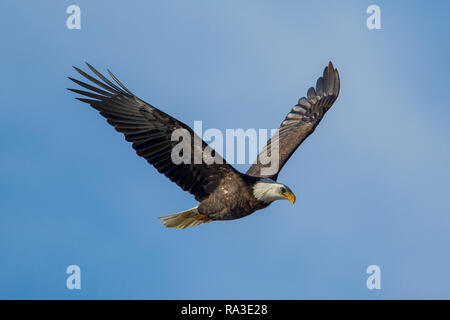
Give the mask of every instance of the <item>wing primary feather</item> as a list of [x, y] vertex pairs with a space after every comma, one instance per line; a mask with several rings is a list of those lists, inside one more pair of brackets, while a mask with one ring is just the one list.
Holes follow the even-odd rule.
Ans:
[[84, 95], [88, 97], [90, 97], [96, 99], [101, 100], [105, 98], [104, 96], [89, 92], [82, 90], [75, 89], [69, 88], [67, 89], [69, 90], [76, 93]]
[[321, 99], [323, 95], [323, 78], [321, 77], [319, 77], [316, 83], [316, 97], [318, 97], [318, 99]]
[[94, 78], [80, 69], [74, 66], [73, 67], [74, 69], [83, 76], [94, 83], [98, 85], [104, 89], [114, 94], [117, 94], [118, 92], [112, 88], [106, 85], [100, 81]]
[[100, 101], [96, 100], [83, 98], [76, 97], [75, 99], [89, 104], [93, 106], [93, 105], [98, 103]]
[[335, 69], [335, 75], [336, 81], [334, 89], [334, 93], [337, 97], [338, 96], [340, 89], [340, 79], [339, 74], [337, 69]]
[[298, 104], [302, 106], [307, 109], [310, 109], [311, 107], [311, 105], [308, 100], [304, 97], [303, 97], [298, 100]]
[[83, 87], [89, 90], [96, 92], [105, 96], [112, 96], [113, 94], [109, 92], [105, 91], [78, 80], [70, 77], [68, 77], [70, 80]]
[[328, 69], [328, 84], [327, 93], [330, 97], [331, 94], [332, 96], [334, 92], [335, 74], [335, 73], [331, 65], [331, 68]]
[[297, 105], [293, 107], [292, 110], [293, 111], [297, 113], [301, 113], [299, 114], [304, 115], [306, 114], [306, 109], [302, 106]]
[[329, 77], [328, 70], [328, 66], [324, 69], [323, 76], [323, 95], [326, 96], [327, 96], [328, 89], [329, 83]]
[[98, 71], [92, 66], [89, 63], [85, 62], [86, 64], [90, 69], [93, 72], [102, 80], [110, 86], [115, 89], [119, 92], [126, 94], [123, 90], [118, 87], [113, 83], [105, 77]]
[[128, 93], [131, 95], [133, 95], [133, 93], [122, 84], [108, 68], [107, 71], [117, 84], [122, 88]]
[[311, 100], [315, 99], [316, 95], [316, 93], [314, 87], [310, 87], [307, 92], [307, 95], [308, 99], [312, 99]]

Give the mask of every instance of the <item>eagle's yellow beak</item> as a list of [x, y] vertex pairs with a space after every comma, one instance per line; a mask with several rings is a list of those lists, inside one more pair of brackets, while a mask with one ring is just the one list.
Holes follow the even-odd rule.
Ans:
[[289, 192], [287, 193], [282, 193], [283, 196], [293, 204], [295, 203], [296, 199], [295, 195], [293, 193]]

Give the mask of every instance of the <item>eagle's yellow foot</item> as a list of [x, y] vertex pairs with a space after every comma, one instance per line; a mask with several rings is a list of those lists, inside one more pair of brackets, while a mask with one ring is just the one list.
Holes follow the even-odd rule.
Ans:
[[198, 220], [206, 222], [212, 221], [205, 216], [207, 215], [200, 214], [196, 214], [195, 219]]
[[196, 226], [213, 221], [214, 220], [208, 219], [206, 215], [198, 213], [197, 207], [193, 208], [185, 211], [170, 215], [158, 218], [166, 227], [180, 229], [184, 229], [189, 227]]

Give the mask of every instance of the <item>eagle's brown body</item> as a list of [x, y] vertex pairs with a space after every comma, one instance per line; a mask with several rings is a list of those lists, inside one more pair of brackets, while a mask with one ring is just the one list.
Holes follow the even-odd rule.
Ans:
[[230, 220], [244, 217], [256, 211], [266, 207], [271, 203], [265, 203], [257, 199], [253, 194], [253, 184], [256, 180], [254, 177], [248, 176], [233, 172], [222, 180], [218, 186], [208, 197], [201, 201], [198, 207], [199, 213], [203, 214], [208, 218], [212, 220]]
[[[212, 156], [204, 153], [202, 162], [198, 164], [194, 161], [194, 155], [203, 152], [208, 145], [203, 141], [198, 145], [194, 143], [196, 135], [190, 127], [135, 96], [108, 70], [115, 83], [109, 80], [88, 64], [89, 68], [99, 79], [93, 77], [79, 69], [75, 68], [81, 75], [91, 81], [93, 85], [71, 78], [76, 83], [90, 91], [69, 89], [88, 98], [76, 98], [87, 103], [99, 111], [116, 130], [124, 134], [126, 140], [130, 142], [138, 155], [144, 158], [159, 171], [186, 191], [190, 192], [200, 204], [196, 207], [181, 213], [161, 218], [166, 226], [182, 228], [214, 220], [228, 220], [241, 218], [267, 206], [273, 201], [258, 199], [255, 195], [254, 186], [264, 179], [269, 179], [275, 184], [280, 170], [298, 147], [314, 130], [324, 115], [334, 103], [339, 93], [340, 85], [339, 74], [330, 62], [323, 75], [317, 80], [316, 87], [308, 90], [307, 97], [301, 98], [288, 114], [276, 134], [266, 145], [267, 155], [271, 156], [272, 139], [276, 139], [278, 144], [279, 167], [273, 175], [264, 175], [262, 170], [265, 166], [261, 164], [260, 156], [245, 174], [240, 173], [218, 155], [213, 156], [216, 162], [210, 161]], [[172, 133], [178, 129], [185, 129], [192, 138], [191, 151], [191, 162], [176, 164], [171, 160], [171, 151], [179, 141], [172, 141]]]

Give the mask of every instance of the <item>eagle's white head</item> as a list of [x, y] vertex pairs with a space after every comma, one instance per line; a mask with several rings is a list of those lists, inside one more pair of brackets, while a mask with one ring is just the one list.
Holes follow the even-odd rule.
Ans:
[[274, 181], [269, 179], [262, 179], [258, 181], [253, 185], [253, 195], [259, 200], [266, 203], [272, 202], [276, 200], [281, 200], [285, 199], [289, 200], [293, 205], [296, 199], [296, 198], [290, 188], [283, 184]]

